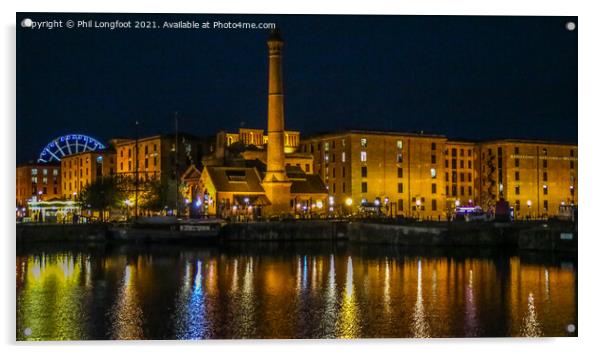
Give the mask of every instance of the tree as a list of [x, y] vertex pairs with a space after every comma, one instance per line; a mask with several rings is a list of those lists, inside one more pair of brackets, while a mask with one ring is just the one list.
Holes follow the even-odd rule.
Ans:
[[119, 208], [126, 195], [123, 185], [118, 178], [111, 176], [103, 177], [87, 185], [81, 192], [79, 196], [79, 201], [84, 208], [99, 211], [101, 216], [101, 221], [104, 221], [105, 211], [115, 208]]

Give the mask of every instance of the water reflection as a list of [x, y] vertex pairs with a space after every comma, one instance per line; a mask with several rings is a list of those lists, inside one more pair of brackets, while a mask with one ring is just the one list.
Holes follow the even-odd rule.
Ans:
[[401, 254], [394, 251], [388, 253], [379, 248], [333, 249], [330, 245], [306, 247], [302, 245], [295, 248], [258, 249], [250, 253], [245, 247], [234, 249], [177, 248], [127, 249], [112, 252], [96, 251], [24, 252], [17, 257], [17, 340], [124, 339], [281, 338], [431, 337], [478, 336], [567, 336], [566, 325], [576, 323], [576, 263], [570, 259], [552, 260], [495, 254], [491, 257], [473, 256], [440, 256], [427, 253]]
[[426, 338], [430, 337], [430, 329], [427, 320], [426, 312], [424, 306], [424, 302], [422, 292], [422, 266], [421, 261], [422, 260], [418, 259], [417, 266], [417, 276], [416, 297], [416, 301], [414, 307], [413, 317], [412, 324], [412, 331], [414, 337], [422, 338]]
[[142, 310], [139, 303], [135, 279], [137, 272], [137, 267], [129, 263], [125, 268], [117, 300], [110, 312], [111, 321], [112, 325], [110, 338], [115, 339], [143, 339], [142, 325], [143, 321], [142, 314]]

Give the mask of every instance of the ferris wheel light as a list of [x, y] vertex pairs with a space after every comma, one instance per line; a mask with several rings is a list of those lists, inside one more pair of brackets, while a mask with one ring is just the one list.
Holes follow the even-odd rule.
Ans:
[[82, 134], [69, 134], [54, 139], [43, 148], [38, 158], [38, 162], [45, 163], [56, 161], [56, 162], [60, 161], [62, 157], [77, 153], [89, 151], [93, 151], [106, 148], [104, 145], [93, 138]]

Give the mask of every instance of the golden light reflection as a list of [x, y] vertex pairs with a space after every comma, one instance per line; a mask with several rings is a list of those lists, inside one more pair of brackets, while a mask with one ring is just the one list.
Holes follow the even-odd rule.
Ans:
[[537, 317], [533, 294], [529, 293], [528, 299], [528, 303], [527, 312], [523, 320], [523, 327], [521, 331], [521, 335], [527, 337], [541, 337], [542, 333]]
[[353, 279], [353, 265], [352, 258], [348, 257], [345, 287], [341, 306], [337, 323], [337, 337], [342, 338], [354, 338], [358, 337], [360, 330], [360, 325], [358, 317], [358, 305], [355, 297]]
[[128, 264], [125, 268], [122, 283], [118, 293], [116, 302], [111, 311], [111, 316], [112, 320], [111, 327], [111, 337], [114, 339], [127, 340], [144, 338], [142, 327], [143, 321], [141, 308], [139, 302], [136, 284], [137, 269], [134, 265]]
[[473, 280], [473, 271], [471, 268], [469, 271], [469, 278], [467, 288], [465, 292], [465, 321], [464, 319], [465, 327], [465, 336], [469, 337], [473, 337], [477, 335], [478, 325], [477, 311], [474, 297]]
[[416, 301], [414, 308], [412, 323], [412, 328], [413, 336], [417, 338], [426, 338], [430, 337], [430, 330], [429, 325], [427, 321], [422, 291], [422, 266], [421, 261], [422, 260], [418, 259], [417, 272], [417, 288], [416, 292], [417, 296]]
[[27, 328], [32, 333], [28, 336], [23, 336], [23, 331], [18, 331], [18, 338], [22, 340], [42, 340], [47, 339], [70, 340], [86, 338], [86, 327], [82, 325], [87, 315], [86, 310], [81, 304], [85, 302], [88, 292], [81, 291], [82, 281], [82, 276], [86, 276], [86, 269], [82, 266], [84, 262], [83, 257], [66, 255], [48, 256], [44, 255], [40, 257], [28, 257], [26, 264], [27, 273], [23, 287], [19, 297], [17, 312], [21, 320], [17, 327], [23, 329]]

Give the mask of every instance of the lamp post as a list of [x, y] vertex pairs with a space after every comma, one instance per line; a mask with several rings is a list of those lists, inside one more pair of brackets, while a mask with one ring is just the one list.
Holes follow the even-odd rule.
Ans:
[[351, 210], [351, 206], [353, 205], [353, 201], [351, 197], [347, 197], [345, 201], [345, 205]]
[[527, 201], [528, 211], [528, 219], [532, 218], [531, 217], [531, 208], [532, 204], [531, 200], [529, 200]]

